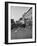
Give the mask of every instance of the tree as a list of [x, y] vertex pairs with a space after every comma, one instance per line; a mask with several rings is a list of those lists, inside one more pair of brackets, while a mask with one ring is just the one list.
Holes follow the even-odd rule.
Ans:
[[13, 18], [12, 20], [11, 18], [11, 24], [14, 23], [15, 23]]

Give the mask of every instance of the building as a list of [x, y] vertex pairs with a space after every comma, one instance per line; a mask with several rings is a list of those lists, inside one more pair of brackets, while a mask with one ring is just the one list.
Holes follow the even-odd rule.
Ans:
[[26, 13], [25, 12], [20, 20], [19, 18], [19, 23], [20, 21], [23, 25], [24, 24], [28, 25], [30, 22], [31, 21], [32, 23], [32, 6]]

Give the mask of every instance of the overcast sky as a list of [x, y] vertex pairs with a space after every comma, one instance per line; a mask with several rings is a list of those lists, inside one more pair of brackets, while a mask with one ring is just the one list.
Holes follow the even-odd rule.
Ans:
[[11, 9], [11, 19], [14, 19], [14, 21], [19, 20], [19, 18], [21, 18], [24, 13], [28, 11], [27, 10], [30, 8], [28, 7], [24, 7], [12, 6]]

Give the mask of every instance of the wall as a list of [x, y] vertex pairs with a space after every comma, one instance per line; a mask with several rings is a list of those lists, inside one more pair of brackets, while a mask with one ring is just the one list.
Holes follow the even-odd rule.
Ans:
[[[5, 20], [5, 1], [14, 1], [18, 2], [16, 1], [24, 2], [28, 2], [37, 3], [37, 0], [0, 0], [0, 46], [37, 46], [37, 43], [31, 43], [25, 44], [21, 44], [9, 45], [5, 45], [4, 42], [5, 38], [4, 40], [5, 32], [5, 22], [4, 24]], [[36, 15], [36, 19], [37, 21], [37, 17]], [[35, 32], [37, 33], [37, 31]], [[37, 34], [35, 35], [37, 36]], [[36, 38], [37, 41], [37, 37]], [[37, 8], [37, 7], [36, 6], [36, 8]], [[37, 9], [36, 10], [37, 12]], [[36, 14], [37, 14], [37, 13], [36, 12]], [[37, 22], [36, 21], [36, 23], [37, 23]], [[36, 25], [37, 27], [37, 24]], [[37, 29], [36, 28], [36, 30], [37, 30]]]

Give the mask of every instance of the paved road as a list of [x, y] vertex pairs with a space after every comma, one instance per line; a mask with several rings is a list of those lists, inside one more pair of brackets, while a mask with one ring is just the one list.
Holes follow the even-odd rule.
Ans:
[[11, 30], [11, 39], [23, 39], [28, 38], [32, 38], [32, 29], [31, 31], [30, 27], [23, 28], [19, 27], [19, 28]]

